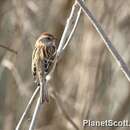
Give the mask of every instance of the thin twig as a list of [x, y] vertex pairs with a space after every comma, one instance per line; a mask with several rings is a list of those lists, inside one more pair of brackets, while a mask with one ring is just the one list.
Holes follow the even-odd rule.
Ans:
[[63, 114], [63, 115], [66, 119], [66, 120], [70, 122], [71, 125], [72, 123], [72, 125], [76, 130], [80, 130], [80, 129], [76, 123], [72, 120], [70, 116], [65, 109], [65, 108], [61, 100], [61, 99], [58, 94], [54, 91], [52, 92], [52, 96], [56, 101], [57, 105]]
[[125, 75], [129, 82], [130, 80], [130, 72], [126, 64], [123, 59], [120, 55], [116, 49], [113, 45], [111, 41], [109, 39], [99, 23], [98, 23], [96, 19], [93, 15], [89, 10], [85, 4], [82, 0], [77, 0], [77, 1], [79, 5], [82, 9], [85, 14], [91, 22], [92, 24], [95, 28], [99, 34], [100, 36], [103, 40], [106, 46], [111, 53], [113, 57], [114, 57], [121, 69], [121, 70]]
[[26, 108], [19, 121], [17, 125], [15, 130], [19, 130], [20, 127], [24, 119], [27, 114], [27, 113], [29, 110], [36, 96], [37, 95], [40, 88], [41, 87], [37, 87], [32, 96], [30, 100], [29, 101], [29, 102], [26, 107]]
[[6, 50], [11, 52], [15, 54], [17, 54], [17, 51], [14, 50], [4, 45], [1, 45], [0, 43], [0, 47], [6, 49]]
[[36, 117], [41, 105], [44, 105], [40, 103], [40, 97], [39, 95], [37, 102], [34, 112], [31, 122], [29, 129], [30, 130], [34, 130], [36, 121]]
[[78, 21], [81, 13], [81, 10], [77, 3], [77, 2], [76, 0], [74, 4], [73, 4], [71, 12], [69, 18], [68, 17], [67, 22], [66, 24], [62, 35], [61, 38], [57, 51], [57, 56], [56, 54], [55, 62], [54, 64], [51, 72], [50, 75], [54, 72], [56, 65], [56, 64], [61, 56], [66, 47], [71, 39], [75, 30], [77, 26]]
[[[75, 3], [72, 8], [72, 11], [69, 18], [68, 17], [66, 29], [68, 30], [71, 29], [70, 33], [67, 39], [67, 40], [62, 48], [61, 52], [62, 50], [63, 52], [71, 39], [76, 29], [80, 16], [81, 12], [81, 8], [77, 6], [77, 1], [75, 1]], [[72, 26], [72, 29], [69, 27]], [[65, 34], [67, 32], [66, 30]], [[61, 41], [62, 43], [62, 38]], [[83, 1], [85, 0], [81, 0]]]
[[75, 23], [71, 32], [67, 40], [62, 49], [62, 53], [64, 51], [72, 37], [76, 29], [80, 16], [81, 12], [81, 8], [80, 8], [77, 14], [79, 14], [77, 16], [77, 20], [76, 18]]
[[[72, 28], [72, 21], [70, 20], [78, 18], [77, 17], [77, 15], [76, 14], [79, 9], [79, 5], [78, 7], [77, 4], [76, 0], [74, 4], [73, 4], [71, 12], [69, 18], [68, 17], [67, 22], [63, 33], [58, 47], [57, 52], [57, 56], [59, 56], [63, 47], [66, 42], [68, 38], [70, 33], [71, 33], [71, 29], [69, 28]], [[73, 22], [75, 22], [74, 20]]]

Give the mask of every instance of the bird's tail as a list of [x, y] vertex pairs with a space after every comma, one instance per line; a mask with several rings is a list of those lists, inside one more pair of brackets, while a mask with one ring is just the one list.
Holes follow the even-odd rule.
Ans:
[[46, 80], [43, 81], [45, 82], [41, 82], [40, 85], [40, 95], [41, 103], [46, 102], [44, 101], [49, 102], [48, 93], [46, 82]]

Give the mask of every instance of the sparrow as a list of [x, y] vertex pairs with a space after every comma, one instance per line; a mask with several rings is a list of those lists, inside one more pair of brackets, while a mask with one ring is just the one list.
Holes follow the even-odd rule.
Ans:
[[35, 45], [32, 55], [32, 73], [34, 81], [37, 85], [38, 86], [40, 86], [40, 99], [42, 104], [45, 101], [49, 102], [48, 96], [48, 92], [46, 84], [46, 77], [51, 71], [53, 67], [55, 60], [57, 48], [56, 45], [56, 39], [53, 35], [48, 33], [49, 32], [45, 32], [40, 35], [40, 36], [37, 40], [35, 44]]

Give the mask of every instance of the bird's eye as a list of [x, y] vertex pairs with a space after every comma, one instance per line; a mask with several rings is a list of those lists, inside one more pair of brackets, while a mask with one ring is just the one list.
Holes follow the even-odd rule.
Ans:
[[45, 38], [50, 41], [52, 39], [49, 37]]

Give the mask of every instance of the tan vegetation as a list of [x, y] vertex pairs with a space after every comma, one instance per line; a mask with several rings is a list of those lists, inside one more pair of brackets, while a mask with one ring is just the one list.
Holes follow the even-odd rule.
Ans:
[[[44, 105], [40, 111], [37, 118], [37, 130], [64, 130], [83, 129], [82, 124], [83, 119], [102, 120], [109, 120], [107, 119], [120, 120], [129, 119], [129, 100], [130, 94], [129, 87], [129, 83], [110, 53], [107, 49], [103, 41], [98, 34], [95, 29], [85, 15], [82, 13], [76, 30], [71, 41], [64, 52], [63, 56], [57, 65], [48, 87], [49, 91], [52, 96], [49, 103]], [[35, 89], [33, 82], [31, 71], [31, 56], [35, 41], [41, 32], [47, 31], [55, 35], [58, 39], [59, 42], [72, 6], [74, 2], [74, 0], [18, 0], [1, 0], [0, 3], [0, 74], [0, 130], [11, 130], [15, 129], [17, 123]], [[130, 0], [87, 0], [86, 4], [102, 26], [108, 36], [118, 51], [129, 67], [130, 32], [130, 13], [129, 9], [130, 5]], [[35, 104], [35, 102], [23, 123], [21, 129], [28, 129]], [[6, 46], [15, 51], [6, 51]], [[94, 128], [97, 129], [109, 129], [107, 128]], [[90, 129], [88, 126], [84, 129]], [[119, 128], [111, 128], [114, 129], [121, 129]], [[126, 127], [125, 130], [130, 129]], [[3, 44], [5, 48], [2, 47]]]

